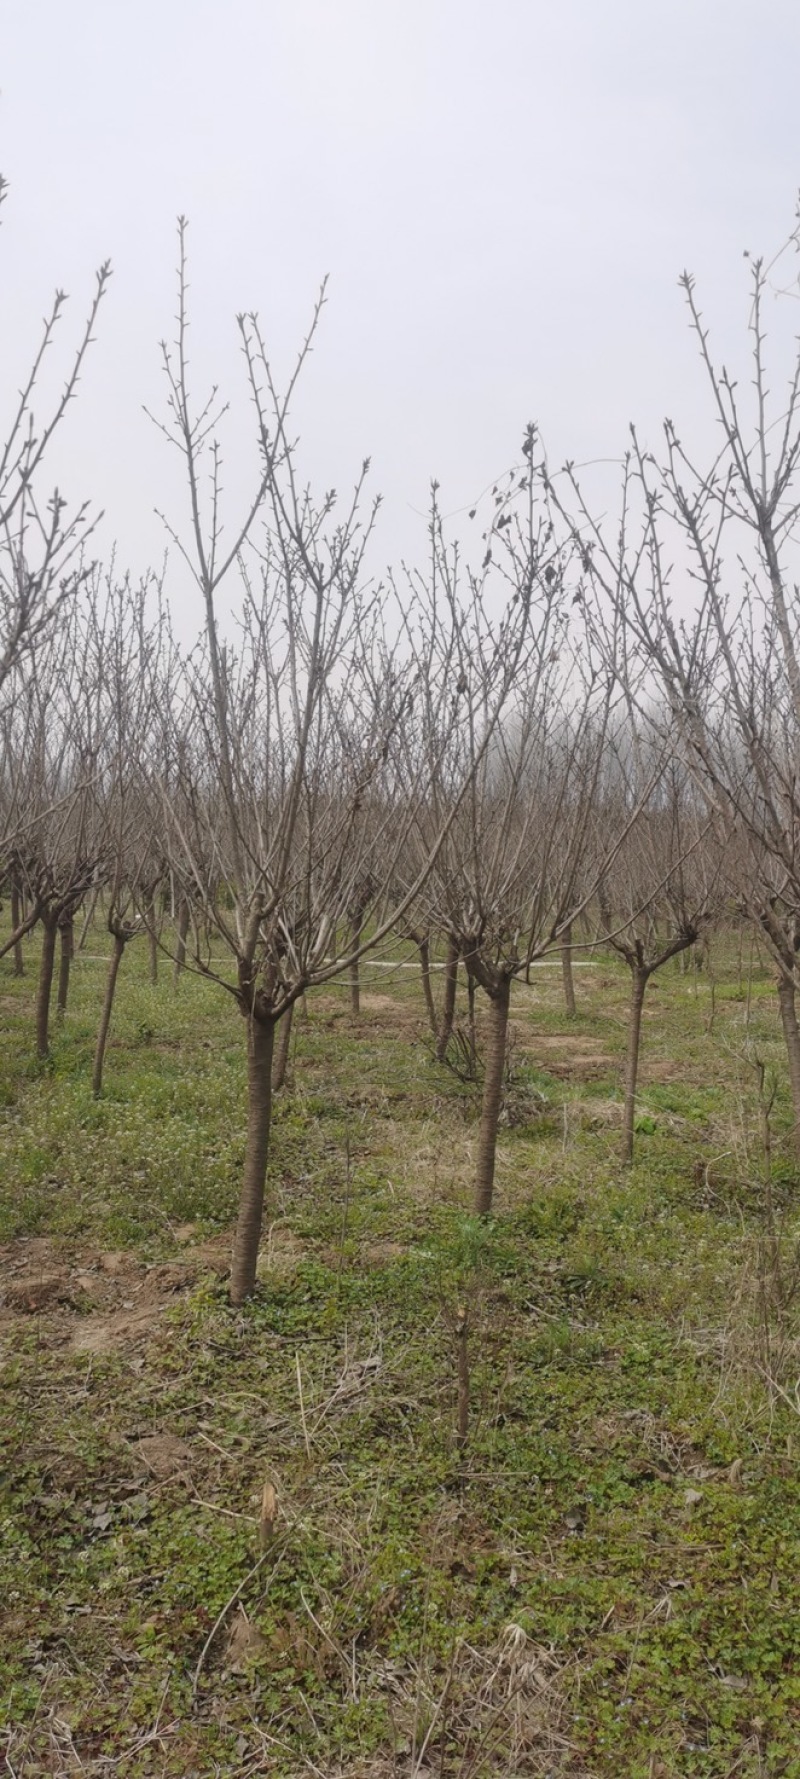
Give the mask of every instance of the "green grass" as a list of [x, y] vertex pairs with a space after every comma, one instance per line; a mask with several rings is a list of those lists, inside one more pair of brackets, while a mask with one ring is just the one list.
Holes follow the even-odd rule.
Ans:
[[[606, 958], [578, 975], [579, 1019], [564, 1020], [556, 971], [515, 992], [512, 1118], [501, 1137], [495, 1216], [484, 1225], [469, 1213], [476, 1091], [432, 1060], [416, 977], [364, 970], [364, 1016], [353, 1025], [343, 985], [312, 997], [296, 1025], [291, 1089], [276, 1100], [264, 1269], [257, 1299], [237, 1313], [201, 1253], [231, 1226], [243, 1154], [244, 1053], [242, 1022], [221, 990], [195, 979], [149, 986], [144, 953], [133, 944], [124, 962], [102, 1101], [88, 1087], [104, 966], [78, 956], [69, 1011], [45, 1069], [32, 1060], [33, 944], [23, 981], [2, 967], [0, 1234], [8, 1270], [29, 1251], [81, 1277], [84, 1296], [34, 1314], [3, 1312], [0, 1707], [13, 1772], [163, 1775], [264, 1773], [506, 1775], [711, 1779], [800, 1774], [800, 1482], [797, 1414], [764, 1373], [791, 1395], [800, 1364], [796, 1189], [774, 990], [765, 972], [752, 984], [750, 1013], [720, 944], [713, 1021], [708, 979], [666, 970], [648, 998], [635, 1167], [617, 1162], [627, 981]], [[146, 1333], [93, 1352], [71, 1349], [70, 1328], [92, 1322], [92, 1262], [117, 1249], [153, 1281], [186, 1253], [186, 1223], [202, 1257]], [[750, 1044], [779, 1072], [771, 1196], [766, 1190]], [[467, 1304], [471, 1419], [466, 1451], [456, 1449], [456, 1325]], [[178, 1474], [154, 1476], [138, 1442], [168, 1433], [186, 1448]], [[280, 1503], [273, 1544], [260, 1554], [257, 1523], [264, 1480], [272, 1480]], [[242, 1613], [235, 1601], [193, 1680], [216, 1617], [243, 1582]]]

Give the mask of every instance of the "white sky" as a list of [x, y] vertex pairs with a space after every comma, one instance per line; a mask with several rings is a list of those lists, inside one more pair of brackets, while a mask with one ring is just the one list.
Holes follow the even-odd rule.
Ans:
[[[538, 420], [552, 461], [620, 455], [634, 417], [652, 439], [664, 411], [686, 429], [706, 426], [707, 404], [675, 280], [685, 265], [697, 274], [705, 312], [726, 355], [742, 363], [748, 291], [742, 249], [772, 253], [791, 228], [800, 173], [800, 6], [783, 0], [443, 0], [135, 0], [5, 0], [0, 48], [0, 168], [12, 184], [0, 235], [0, 420], [21, 377], [54, 285], [72, 293], [61, 349], [88, 301], [94, 266], [110, 255], [115, 271], [90, 366], [52, 466], [70, 500], [90, 496], [107, 511], [101, 542], [137, 573], [164, 551], [156, 505], [184, 529], [186, 509], [176, 461], [142, 413], [142, 403], [164, 410], [157, 341], [173, 331], [176, 213], [191, 219], [193, 347], [198, 396], [212, 377], [236, 400], [226, 442], [227, 490], [237, 515], [256, 472], [234, 322], [236, 310], [258, 308], [278, 366], [289, 365], [323, 274], [330, 273], [329, 302], [297, 411], [305, 467], [320, 487], [346, 487], [366, 454], [385, 502], [373, 564], [424, 554], [424, 514], [430, 477], [440, 478], [444, 511], [463, 508], [517, 456], [526, 420]], [[185, 577], [174, 575], [178, 604], [187, 600]]]

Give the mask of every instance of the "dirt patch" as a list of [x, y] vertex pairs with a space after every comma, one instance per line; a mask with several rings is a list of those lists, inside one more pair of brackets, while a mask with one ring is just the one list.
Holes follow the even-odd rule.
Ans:
[[71, 1290], [69, 1273], [61, 1269], [55, 1272], [38, 1272], [33, 1276], [27, 1276], [24, 1271], [21, 1277], [9, 1279], [3, 1290], [2, 1299], [4, 1307], [25, 1314], [37, 1314], [49, 1306], [70, 1302]]
[[653, 1082], [659, 1085], [668, 1082], [682, 1083], [688, 1081], [698, 1083], [698, 1064], [690, 1057], [684, 1062], [678, 1062], [659, 1056], [649, 1055], [645, 1049], [640, 1060], [639, 1077], [641, 1081]]
[[600, 1076], [617, 1067], [617, 1060], [606, 1051], [602, 1040], [576, 1034], [538, 1034], [524, 1046], [525, 1055], [534, 1063], [538, 1062], [554, 1075], [567, 1077], [577, 1075], [584, 1077]]
[[79, 1319], [68, 1331], [55, 1331], [51, 1344], [65, 1344], [68, 1351], [75, 1353], [104, 1354], [120, 1349], [132, 1350], [150, 1335], [163, 1306], [149, 1305], [132, 1314], [122, 1313], [109, 1316], [99, 1315]]
[[197, 1245], [174, 1262], [149, 1265], [127, 1250], [99, 1251], [82, 1247], [66, 1252], [44, 1238], [24, 1239], [0, 1246], [0, 1349], [12, 1341], [18, 1330], [36, 1316], [41, 1345], [77, 1353], [102, 1353], [136, 1347], [149, 1337], [165, 1310], [191, 1288], [204, 1271], [224, 1272], [227, 1268], [228, 1237]]
[[177, 1436], [167, 1433], [144, 1436], [136, 1442], [136, 1452], [152, 1475], [158, 1481], [165, 1481], [178, 1476], [186, 1476], [191, 1462], [191, 1453], [187, 1444]]
[[365, 1026], [387, 1031], [399, 1028], [427, 1028], [422, 996], [408, 998], [363, 988], [360, 992], [360, 1014], [354, 1021], [350, 1006], [349, 993], [315, 995], [310, 1004], [314, 1015], [329, 1027], [343, 1022], [356, 1030], [360, 1020]]

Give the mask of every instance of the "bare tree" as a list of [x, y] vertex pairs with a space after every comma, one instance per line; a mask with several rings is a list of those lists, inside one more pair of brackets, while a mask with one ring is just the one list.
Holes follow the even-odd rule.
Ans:
[[[628, 760], [617, 762], [621, 769], [597, 804], [596, 819], [605, 831], [609, 820], [608, 803], [622, 795], [627, 804], [640, 803], [640, 816], [615, 856], [612, 869], [599, 880], [600, 937], [624, 960], [630, 973], [630, 996], [624, 1088], [622, 1159], [627, 1165], [633, 1161], [636, 1105], [644, 1000], [650, 979], [670, 960], [694, 946], [717, 905], [720, 878], [720, 856], [707, 808], [681, 763], [673, 757], [654, 773], [652, 762], [627, 745]], [[643, 801], [636, 780], [644, 769], [649, 789]]]
[[[767, 297], [774, 291], [779, 254], [768, 266], [761, 258], [750, 262], [749, 340], [752, 394], [743, 393], [730, 373], [716, 363], [689, 273], [682, 283], [720, 436], [711, 464], [702, 467], [672, 421], [665, 421], [661, 457], [645, 450], [634, 430], [624, 470], [621, 519], [612, 538], [594, 517], [573, 470], [570, 474], [574, 499], [574, 531], [580, 536], [588, 575], [621, 616], [633, 651], [638, 648], [664, 693], [671, 727], [689, 765], [724, 821], [745, 843], [751, 859], [745, 875], [748, 910], [767, 939], [779, 971], [779, 998], [793, 1095], [796, 1137], [800, 1153], [800, 1038], [795, 1001], [800, 980], [796, 936], [800, 911], [800, 683], [797, 522], [800, 511], [800, 350], [792, 339], [783, 396], [772, 401], [764, 314]], [[780, 303], [771, 310], [777, 332], [785, 316]], [[788, 243], [794, 252], [800, 244], [800, 224]]]
[[[449, 803], [453, 782], [470, 785], [424, 887], [428, 922], [448, 935], [451, 991], [458, 959], [489, 1000], [483, 1094], [476, 1169], [475, 1208], [481, 1215], [491, 1211], [512, 985], [517, 976], [528, 980], [534, 962], [555, 946], [594, 890], [585, 873], [586, 851], [612, 693], [611, 673], [600, 669], [583, 626], [569, 554], [555, 536], [533, 427], [528, 429], [523, 446], [524, 467], [493, 490], [491, 519], [483, 538], [482, 568], [470, 577], [470, 623], [458, 628], [457, 685], [466, 695], [436, 778], [435, 793], [420, 814], [423, 851]], [[497, 638], [486, 607], [498, 582], [525, 619], [509, 697], [488, 748], [477, 712], [489, 706], [497, 676]], [[443, 602], [457, 599], [460, 557], [447, 550], [435, 516], [437, 574]], [[609, 833], [606, 859], [613, 854], [614, 836]], [[434, 735], [436, 712], [427, 718]], [[633, 816], [624, 814], [621, 833]]]
[[[39, 340], [0, 445], [0, 688], [8, 688], [9, 677], [37, 640], [42, 637], [74, 593], [86, 573], [82, 554], [95, 523], [85, 503], [71, 514], [57, 488], [45, 499], [40, 489], [42, 467], [51, 442], [77, 390], [92, 339], [99, 308], [107, 290], [111, 269], [108, 261], [96, 273], [95, 291], [83, 329], [71, 358], [60, 394], [54, 398], [45, 420], [35, 419], [34, 402], [49, 351], [54, 343], [67, 300], [65, 292], [58, 290], [43, 323]], [[7, 184], [0, 176], [0, 205], [7, 195]]]
[[[364, 558], [378, 503], [361, 516], [366, 463], [341, 516], [333, 491], [317, 503], [298, 477], [295, 444], [289, 433], [289, 400], [310, 352], [321, 309], [321, 296], [285, 393], [278, 391], [255, 314], [239, 317], [239, 328], [256, 422], [259, 467], [244, 515], [227, 546], [222, 543], [221, 461], [214, 396], [195, 415], [188, 384], [185, 225], [180, 223], [178, 341], [162, 351], [169, 389], [169, 420], [162, 429], [182, 453], [189, 486], [191, 546], [177, 542], [192, 570], [204, 606], [204, 638], [190, 665], [191, 710], [184, 733], [175, 740], [181, 795], [161, 795], [161, 826], [174, 880], [190, 892], [193, 912], [192, 962], [234, 998], [247, 1032], [248, 1122], [244, 1171], [234, 1246], [231, 1293], [240, 1303], [254, 1288], [263, 1209], [271, 1117], [275, 1027], [307, 987], [352, 969], [362, 950], [388, 933], [413, 898], [431, 861], [427, 857], [397, 905], [392, 900], [406, 838], [431, 777], [431, 756], [398, 748], [397, 735], [410, 717], [424, 671], [435, 657], [440, 708], [449, 708], [454, 613], [444, 635], [418, 637], [407, 613], [391, 639], [381, 616], [387, 595], [364, 583]], [[243, 576], [244, 606], [237, 649], [222, 637], [218, 611], [219, 586], [233, 567]], [[204, 459], [209, 464], [209, 503], [205, 509], [200, 492]]]
[[86, 639], [84, 676], [78, 676], [74, 700], [95, 707], [102, 743], [99, 766], [92, 783], [107, 899], [106, 920], [112, 947], [94, 1059], [92, 1085], [95, 1096], [101, 1094], [105, 1056], [119, 971], [128, 944], [146, 928], [157, 945], [157, 921], [154, 887], [164, 879], [163, 857], [154, 841], [146, 790], [149, 772], [163, 764], [163, 713], [178, 693], [179, 663], [172, 641], [159, 583], [148, 575], [134, 587], [127, 578], [116, 583], [110, 574], [101, 588], [97, 579], [78, 623]]

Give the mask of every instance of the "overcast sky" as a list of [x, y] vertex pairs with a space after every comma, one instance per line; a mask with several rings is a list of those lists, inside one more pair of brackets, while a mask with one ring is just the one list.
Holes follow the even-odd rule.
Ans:
[[234, 319], [237, 310], [258, 308], [277, 366], [289, 366], [323, 274], [330, 274], [328, 307], [297, 410], [304, 465], [320, 487], [346, 487], [366, 454], [385, 502], [374, 565], [422, 553], [428, 481], [440, 478], [444, 511], [462, 509], [518, 455], [525, 422], [538, 420], [552, 461], [620, 455], [631, 418], [653, 435], [661, 414], [701, 427], [707, 407], [676, 281], [684, 265], [697, 273], [705, 313], [727, 358], [741, 357], [747, 306], [745, 249], [772, 253], [792, 227], [800, 169], [800, 6], [787, 0], [559, 0], [142, 0], [5, 0], [0, 55], [0, 168], [12, 185], [0, 235], [0, 416], [21, 376], [54, 285], [71, 292], [61, 349], [87, 303], [95, 265], [110, 256], [115, 272], [90, 365], [58, 451], [58, 478], [71, 500], [91, 496], [108, 513], [101, 539], [138, 573], [164, 549], [157, 505], [182, 529], [186, 510], [175, 464], [141, 407], [164, 408], [157, 342], [174, 331], [175, 215], [190, 217], [193, 363], [198, 396], [212, 377], [235, 401], [226, 443], [227, 492], [238, 515], [255, 472]]

